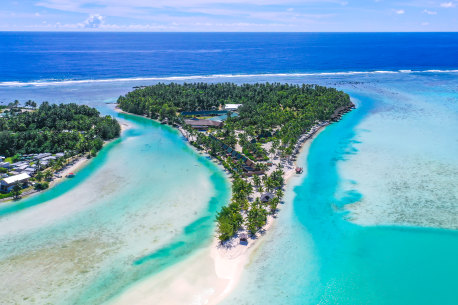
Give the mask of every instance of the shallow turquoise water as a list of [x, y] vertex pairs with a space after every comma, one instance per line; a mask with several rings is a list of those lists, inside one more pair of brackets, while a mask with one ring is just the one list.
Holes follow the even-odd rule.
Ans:
[[[454, 82], [448, 82], [446, 88], [428, 90], [426, 83], [435, 81], [427, 77], [410, 83], [394, 84], [386, 82], [367, 89], [364, 85], [346, 89], [358, 102], [358, 108], [345, 116], [343, 120], [326, 128], [312, 143], [306, 162], [307, 176], [288, 192], [287, 199], [276, 225], [267, 235], [261, 249], [256, 253], [239, 286], [222, 304], [458, 304], [458, 232], [454, 230], [427, 228], [409, 225], [417, 222], [426, 226], [456, 226], [457, 202], [454, 193], [457, 183], [454, 170], [451, 175], [435, 176], [432, 172], [427, 184], [436, 185], [438, 177], [449, 184], [438, 190], [419, 187], [416, 181], [405, 181], [405, 190], [384, 189], [386, 183], [409, 177], [409, 172], [399, 178], [395, 170], [392, 176], [383, 176], [383, 167], [391, 169], [388, 163], [392, 160], [390, 154], [385, 154], [386, 159], [378, 158], [377, 154], [386, 152], [371, 151], [387, 136], [397, 144], [395, 154], [404, 161], [404, 170], [416, 171], [414, 155], [418, 153], [428, 161], [422, 170], [429, 171], [436, 161], [447, 162], [450, 170], [456, 168], [456, 123], [449, 125], [448, 116], [456, 117], [458, 108]], [[412, 96], [423, 90], [435, 98], [430, 103], [437, 103], [434, 113], [425, 111], [424, 100], [416, 99], [412, 105], [391, 91], [386, 92], [387, 88], [407, 90]], [[415, 192], [415, 196], [397, 197], [397, 205], [420, 210], [403, 210], [389, 204], [387, 208], [408, 215], [397, 218], [382, 212], [372, 215], [373, 211], [386, 211], [378, 206], [386, 198], [395, 199], [398, 194]], [[405, 128], [395, 130], [379, 124], [391, 124], [387, 117], [396, 112], [398, 122], [408, 120]], [[426, 145], [411, 146], [416, 140], [408, 138], [418, 132], [424, 141], [432, 141], [436, 150]], [[437, 125], [451, 128], [442, 135], [431, 138], [427, 131]], [[365, 209], [351, 208], [349, 213], [346, 205], [361, 201]], [[435, 197], [435, 202], [428, 206], [420, 200], [411, 202], [429, 196]], [[379, 191], [366, 187], [375, 177]], [[369, 225], [362, 226], [347, 220], [354, 218]], [[367, 166], [357, 170], [353, 159]], [[450, 196], [442, 197], [441, 192], [451, 192]], [[450, 145], [443, 146], [443, 135]], [[418, 219], [408, 217], [419, 212]], [[382, 111], [384, 120], [377, 116]], [[437, 93], [447, 97], [441, 100]]]
[[[390, 74], [311, 76], [260, 76], [232, 78], [235, 82], [269, 82], [316, 83], [339, 87], [358, 100], [359, 107], [340, 122], [329, 127], [312, 143], [307, 160], [302, 160], [308, 173], [304, 180], [296, 179], [297, 186], [288, 190], [286, 201], [275, 225], [262, 240], [262, 244], [247, 267], [240, 284], [223, 304], [455, 304], [458, 297], [455, 287], [458, 280], [458, 235], [458, 194], [458, 153], [458, 110], [456, 73], [403, 74]], [[0, 234], [1, 256], [29, 253], [35, 254], [34, 248], [50, 248], [46, 253], [59, 258], [51, 246], [71, 240], [85, 240], [83, 244], [105, 259], [94, 264], [95, 270], [84, 284], [76, 283], [75, 294], [67, 294], [59, 287], [54, 293], [66, 296], [65, 303], [95, 303], [110, 298], [138, 280], [174, 264], [208, 244], [213, 226], [211, 214], [228, 196], [227, 187], [219, 171], [206, 160], [193, 155], [177, 135], [168, 129], [141, 118], [134, 118], [137, 127], [129, 131], [123, 139], [104, 150], [99, 157], [73, 181], [43, 195], [39, 201], [52, 198], [49, 210], [39, 205], [8, 215], [7, 209], [0, 210], [4, 215], [0, 222], [4, 229]], [[104, 104], [140, 82], [127, 82], [112, 84], [88, 84], [45, 87], [9, 88], [0, 94], [25, 98], [35, 95], [51, 101], [75, 101], [98, 106], [104, 113], [112, 113]], [[67, 208], [78, 202], [73, 196], [81, 196], [88, 205], [57, 222], [45, 216], [60, 203], [59, 198], [67, 198], [69, 202], [60, 205]], [[101, 198], [86, 198], [91, 181], [107, 188], [100, 191]], [[24, 219], [30, 222], [29, 229], [22, 233], [23, 227], [15, 223]], [[197, 186], [203, 187], [201, 196], [192, 192]], [[228, 81], [224, 78], [204, 79], [204, 81]], [[15, 218], [23, 213], [31, 217]], [[84, 178], [86, 170], [91, 179]]]
[[[120, 114], [120, 118], [133, 126], [121, 138], [106, 146], [74, 179], [68, 180], [41, 194], [21, 201], [16, 205], [8, 204], [2, 205], [0, 211], [0, 223], [4, 229], [0, 234], [0, 279], [8, 286], [0, 294], [0, 299], [8, 303], [99, 304], [118, 294], [136, 282], [184, 259], [199, 249], [208, 246], [213, 237], [215, 212], [227, 202], [230, 192], [228, 182], [222, 171], [205, 158], [198, 155], [184, 142], [177, 131], [144, 118]], [[38, 272], [28, 272], [32, 269]]]

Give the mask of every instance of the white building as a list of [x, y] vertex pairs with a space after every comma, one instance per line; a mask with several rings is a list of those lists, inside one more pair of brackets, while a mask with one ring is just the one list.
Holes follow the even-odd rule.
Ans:
[[235, 111], [241, 106], [243, 105], [241, 104], [225, 104], [225, 110], [231, 111]]
[[0, 181], [0, 190], [4, 192], [10, 192], [16, 183], [17, 184], [27, 183], [28, 181], [31, 177], [26, 173], [22, 173], [17, 175], [8, 177]]

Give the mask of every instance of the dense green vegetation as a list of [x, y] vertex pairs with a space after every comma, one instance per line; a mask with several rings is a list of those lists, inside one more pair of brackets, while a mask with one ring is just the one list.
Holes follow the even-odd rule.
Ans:
[[[237, 85], [232, 83], [206, 84], [208, 83], [172, 84], [159, 84], [135, 90], [118, 99], [119, 107], [124, 111], [161, 120], [167, 119], [168, 123], [179, 124], [187, 134], [191, 144], [200, 149], [205, 151], [218, 160], [232, 175], [233, 179], [231, 204], [221, 209], [216, 218], [220, 241], [226, 241], [243, 229], [253, 235], [266, 224], [267, 214], [274, 214], [283, 196], [284, 176], [283, 166], [288, 164], [291, 169], [292, 163], [291, 157], [295, 154], [300, 136], [309, 131], [318, 122], [337, 120], [341, 113], [348, 111], [353, 106], [348, 95], [335, 89], [314, 85], [294, 85], [274, 83]], [[236, 116], [228, 112], [228, 117], [221, 129], [211, 128], [204, 132], [200, 132], [187, 125], [179, 112], [190, 111], [221, 110], [225, 104], [242, 104]], [[261, 195], [264, 190], [275, 197], [261, 202]], [[235, 155], [229, 152], [239, 146]]]
[[[63, 152], [70, 152], [71, 155], [88, 152], [96, 152], [102, 148], [104, 140], [110, 140], [120, 135], [120, 125], [115, 119], [109, 116], [100, 116], [100, 113], [95, 109], [85, 105], [69, 104], [63, 104], [57, 105], [44, 102], [36, 110], [32, 109], [26, 109], [12, 108], [5, 116], [0, 118], [0, 154], [6, 156], [13, 156], [19, 154], [24, 154], [48, 152], [52, 153]], [[37, 104], [29, 100], [28, 106], [32, 107]]]

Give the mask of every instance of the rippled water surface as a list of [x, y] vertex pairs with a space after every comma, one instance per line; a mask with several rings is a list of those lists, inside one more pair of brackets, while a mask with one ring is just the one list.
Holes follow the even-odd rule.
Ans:
[[[215, 211], [228, 200], [228, 183], [221, 170], [189, 148], [176, 131], [144, 118], [119, 114], [120, 119], [132, 127], [119, 139], [108, 145], [74, 179], [66, 181], [48, 191], [15, 204], [2, 204], [0, 211], [0, 277], [3, 287], [0, 293], [0, 303], [7, 304], [97, 304], [109, 299], [140, 279], [150, 276], [183, 259], [202, 247], [208, 246], [212, 239]], [[110, 113], [110, 109], [105, 107], [104, 111]]]
[[[458, 140], [458, 90], [456, 73], [399, 73], [383, 73], [312, 75], [255, 75], [229, 78], [235, 82], [265, 82], [316, 83], [337, 87], [349, 93], [359, 106], [341, 121], [325, 129], [313, 143], [306, 159], [299, 160], [307, 170], [307, 176], [295, 178], [276, 223], [261, 242], [261, 247], [253, 256], [237, 289], [225, 300], [223, 304], [455, 304], [458, 297], [455, 287], [458, 280], [458, 219]], [[172, 130], [141, 118], [121, 117], [134, 126], [121, 139], [111, 144], [73, 181], [13, 208], [2, 206], [0, 241], [0, 277], [8, 280], [1, 298], [25, 303], [43, 300], [59, 300], [63, 303], [97, 303], [110, 297], [144, 277], [151, 276], [209, 244], [213, 228], [213, 215], [217, 206], [225, 203], [229, 195], [223, 174], [205, 159], [197, 157]], [[0, 101], [14, 96], [22, 100], [29, 99], [86, 103], [96, 106], [104, 113], [113, 113], [106, 104], [135, 86], [151, 84], [153, 80], [71, 83], [1, 87]], [[203, 77], [178, 81], [227, 81], [227, 77]]]
[[307, 176], [289, 191], [287, 202], [274, 229], [268, 233], [262, 249], [255, 254], [238, 288], [223, 304], [456, 304], [458, 293], [455, 287], [458, 280], [458, 184], [458, 89], [455, 75], [431, 75], [385, 76], [335, 80], [335, 84], [350, 93], [358, 105], [357, 109], [346, 115], [342, 121], [329, 127], [312, 143], [307, 159], [302, 161], [307, 169]]

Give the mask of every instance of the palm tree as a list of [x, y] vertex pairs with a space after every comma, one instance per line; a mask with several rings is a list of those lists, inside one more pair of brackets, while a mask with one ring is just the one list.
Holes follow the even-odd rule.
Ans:
[[12, 195], [13, 195], [15, 199], [18, 199], [20, 196], [22, 188], [18, 185], [20, 184], [15, 184], [13, 187], [12, 191]]
[[282, 190], [283, 189], [278, 189], [276, 193], [276, 194], [278, 198], [279, 199], [283, 198], [284, 194]]
[[254, 175], [253, 180], [253, 182], [256, 188], [259, 188], [261, 182], [259, 177], [258, 175]]
[[272, 159], [274, 155], [276, 150], [275, 150], [273, 146], [272, 146], [269, 151], [269, 152], [271, 155], [271, 159]]
[[44, 173], [44, 178], [49, 181], [53, 176], [53, 174], [51, 170], [49, 170]]
[[269, 205], [270, 213], [273, 214], [276, 212], [279, 201], [279, 199], [280, 198], [276, 197], [272, 199], [271, 199], [269, 203]]
[[42, 171], [38, 171], [36, 175], [35, 176], [36, 179], [39, 183], [44, 177], [44, 175]]
[[58, 163], [60, 162], [55, 162], [52, 167], [52, 169], [54, 172], [58, 171], [61, 167], [62, 166]]

